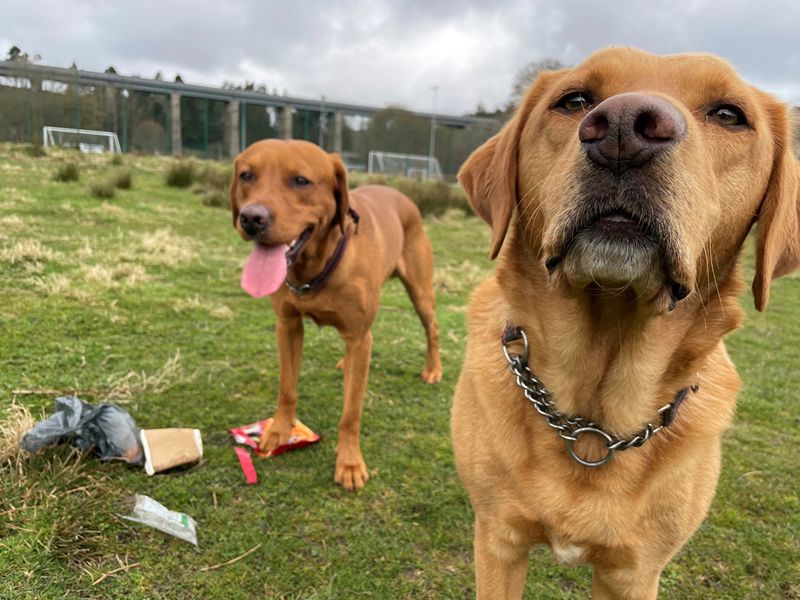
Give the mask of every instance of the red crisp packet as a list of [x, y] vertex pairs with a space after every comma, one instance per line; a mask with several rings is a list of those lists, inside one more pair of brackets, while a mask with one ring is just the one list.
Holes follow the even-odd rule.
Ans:
[[[321, 437], [298, 420], [293, 425], [288, 443], [266, 452], [262, 452], [258, 447], [258, 442], [262, 434], [269, 426], [273, 419], [269, 418], [247, 425], [229, 429], [236, 442], [250, 447], [258, 456], [267, 457], [277, 455], [292, 450], [304, 447], [319, 441]], [[234, 448], [246, 478], [248, 484], [253, 484], [257, 482], [257, 478], [250, 454], [242, 448]]]

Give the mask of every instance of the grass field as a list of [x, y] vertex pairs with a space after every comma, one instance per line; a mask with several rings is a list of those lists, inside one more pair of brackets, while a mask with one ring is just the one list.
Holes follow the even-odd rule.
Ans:
[[[90, 197], [88, 187], [115, 169], [106, 158], [62, 153], [33, 159], [11, 144], [0, 148], [0, 598], [205, 598], [472, 598], [472, 510], [454, 469], [449, 434], [449, 408], [465, 342], [465, 306], [471, 289], [490, 272], [488, 227], [457, 210], [426, 221], [437, 259], [438, 318], [442, 329], [444, 381], [431, 387], [417, 380], [424, 360], [424, 334], [399, 282], [388, 283], [374, 333], [374, 354], [363, 424], [362, 447], [372, 478], [358, 495], [342, 491], [332, 480], [342, 383], [335, 366], [344, 348], [334, 331], [307, 325], [298, 417], [326, 438], [314, 447], [256, 463], [260, 484], [246, 487], [226, 429], [272, 414], [278, 385], [273, 320], [268, 302], [251, 299], [239, 289], [240, 268], [249, 249], [232, 230], [227, 211], [203, 205], [196, 194], [163, 185], [167, 158], [125, 157], [133, 187], [105, 200]], [[750, 297], [742, 298], [749, 314], [745, 328], [729, 338], [729, 349], [745, 383], [735, 424], [726, 438], [722, 478], [710, 517], [661, 577], [663, 598], [800, 598], [800, 501], [797, 453], [800, 431], [800, 278], [785, 278], [774, 285], [768, 314], [755, 314]], [[38, 419], [58, 392], [75, 391], [88, 402], [114, 401], [126, 406], [141, 427], [197, 427], [203, 431], [206, 461], [185, 473], [148, 478], [141, 469], [79, 457], [64, 446], [33, 457], [20, 457], [13, 448], [14, 432], [27, 427], [26, 409]], [[146, 494], [197, 519], [199, 549], [154, 530], [119, 519], [133, 493]], [[532, 551], [526, 598], [586, 598], [590, 569], [557, 567], [546, 549]], [[53, 181], [53, 174], [67, 158], [80, 164], [80, 180], [66, 183]], [[259, 544], [256, 552], [215, 570], [202, 570], [237, 557]]]

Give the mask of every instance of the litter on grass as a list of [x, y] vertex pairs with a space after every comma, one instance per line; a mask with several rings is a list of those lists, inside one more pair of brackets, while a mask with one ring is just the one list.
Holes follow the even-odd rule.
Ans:
[[180, 428], [168, 428], [164, 429], [156, 429], [140, 430], [140, 440], [144, 449], [145, 461], [145, 471], [149, 476], [175, 467], [198, 462], [203, 456], [203, 446], [201, 433], [198, 429]]
[[74, 396], [56, 397], [54, 404], [54, 412], [51, 416], [35, 425], [21, 440], [21, 447], [29, 452], [34, 452], [46, 446], [57, 443], [67, 442], [85, 451], [93, 448], [101, 459], [123, 459], [132, 464], [141, 465], [144, 461], [143, 449], [139, 440], [139, 430], [135, 422], [128, 412], [114, 404], [91, 405]]
[[[246, 445], [257, 455], [263, 457], [274, 456], [292, 450], [298, 449], [319, 442], [322, 438], [297, 419], [291, 430], [289, 441], [285, 444], [269, 451], [261, 451], [258, 446], [259, 440], [264, 431], [268, 429], [273, 420], [271, 417], [245, 426], [229, 429], [236, 443]], [[255, 484], [257, 480], [257, 475], [252, 462], [252, 455], [243, 447], [233, 447], [248, 484]]]
[[119, 515], [124, 519], [144, 524], [176, 537], [197, 546], [196, 522], [188, 515], [168, 509], [151, 497], [137, 494], [136, 493], [132, 516]]

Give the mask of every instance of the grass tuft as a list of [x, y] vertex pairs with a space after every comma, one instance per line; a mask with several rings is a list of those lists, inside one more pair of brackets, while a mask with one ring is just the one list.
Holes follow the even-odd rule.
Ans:
[[145, 233], [141, 236], [141, 248], [145, 251], [135, 256], [131, 256], [131, 260], [142, 260], [147, 263], [174, 266], [190, 262], [196, 258], [195, 243], [191, 238], [179, 235], [170, 228], [161, 228], [151, 232]]
[[139, 264], [122, 262], [111, 266], [100, 264], [86, 266], [83, 271], [85, 280], [93, 283], [102, 288], [109, 289], [116, 288], [122, 286], [133, 287], [149, 280], [150, 278], [144, 266]]
[[193, 162], [187, 160], [173, 161], [166, 170], [165, 181], [167, 186], [181, 188], [187, 188], [193, 183], [195, 174], [195, 167]]
[[440, 181], [422, 181], [403, 177], [368, 175], [353, 173], [348, 176], [350, 189], [369, 185], [386, 185], [397, 189], [407, 196], [416, 204], [423, 216], [436, 216], [444, 214], [450, 210], [457, 209], [466, 214], [472, 213], [464, 193], [460, 186]]
[[37, 265], [51, 261], [57, 256], [57, 253], [41, 243], [38, 239], [32, 238], [19, 240], [9, 247], [4, 247], [0, 252], [0, 261], [6, 262], [15, 265], [28, 263], [29, 264]]
[[96, 181], [90, 184], [89, 188], [89, 192], [92, 197], [107, 199], [114, 197], [116, 193], [116, 187], [113, 181], [109, 180], [103, 181]]
[[115, 170], [111, 175], [111, 182], [116, 189], [129, 190], [132, 188], [132, 172], [130, 168], [121, 168]]
[[22, 146], [22, 150], [25, 155], [32, 158], [40, 158], [48, 156], [46, 149], [42, 145], [34, 144]]
[[78, 181], [80, 174], [79, 168], [76, 163], [68, 162], [69, 163], [64, 163], [59, 166], [54, 175], [54, 180], [61, 182], [71, 182]]
[[14, 471], [19, 471], [23, 452], [20, 447], [20, 443], [25, 434], [34, 426], [35, 422], [28, 408], [13, 401], [6, 411], [5, 417], [0, 422], [0, 469], [9, 468]]
[[196, 373], [186, 373], [179, 349], [165, 363], [160, 369], [150, 374], [144, 371], [131, 371], [124, 374], [113, 375], [108, 378], [103, 396], [105, 401], [120, 404], [125, 404], [146, 394], [154, 395], [163, 393], [177, 385], [193, 381], [197, 375]]
[[203, 196], [202, 201], [203, 205], [208, 206], [222, 208], [228, 208], [230, 204], [229, 196], [226, 192], [212, 189], [206, 192]]

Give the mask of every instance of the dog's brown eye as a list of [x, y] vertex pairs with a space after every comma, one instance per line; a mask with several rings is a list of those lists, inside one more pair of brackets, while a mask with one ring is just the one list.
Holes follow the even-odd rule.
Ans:
[[555, 107], [560, 108], [568, 112], [586, 111], [594, 103], [592, 98], [587, 92], [572, 92], [562, 97], [556, 104]]
[[747, 121], [745, 115], [738, 107], [731, 105], [722, 105], [711, 110], [708, 114], [708, 119], [712, 120], [715, 123], [727, 127], [742, 125], [746, 125]]
[[293, 185], [297, 187], [304, 187], [310, 185], [311, 181], [306, 178], [302, 176], [295, 176], [292, 180]]
[[251, 182], [254, 180], [254, 176], [252, 172], [246, 171], [243, 172], [239, 174], [239, 179], [244, 182]]

